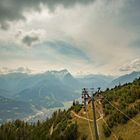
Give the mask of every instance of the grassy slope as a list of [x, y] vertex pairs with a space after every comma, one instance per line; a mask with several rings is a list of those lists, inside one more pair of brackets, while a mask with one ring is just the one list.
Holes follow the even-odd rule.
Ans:
[[[107, 138], [104, 136], [102, 126], [103, 120], [100, 120], [97, 122], [99, 131], [99, 136], [100, 140], [115, 140], [115, 138], [113, 134], [114, 134], [118, 137], [120, 136], [125, 140], [140, 140], [140, 127], [135, 124], [131, 121], [130, 122], [129, 120], [127, 124], [115, 126], [112, 130], [112, 133], [110, 137], [108, 138]], [[87, 140], [92, 140], [91, 134], [90, 132], [89, 125], [87, 120], [80, 119], [76, 117], [73, 114], [72, 116], [72, 120], [78, 124], [79, 138], [78, 140], [82, 140], [81, 139], [83, 135], [88, 135]], [[91, 119], [93, 119], [91, 104], [88, 111], [89, 117]], [[83, 108], [78, 114], [83, 117], [87, 118], [86, 114], [82, 113], [84, 112]], [[133, 119], [140, 123], [140, 114], [136, 115], [137, 116], [133, 118]], [[91, 128], [92, 126], [92, 130], [94, 133], [93, 125], [92, 121], [91, 123], [90, 121]], [[99, 117], [98, 115], [97, 118]]]
[[[101, 133], [100, 138], [100, 140], [114, 140], [115, 138], [113, 134], [114, 133], [117, 137], [121, 136], [121, 138], [123, 138], [125, 140], [140, 140], [140, 127], [135, 124], [131, 121], [130, 122], [129, 120], [127, 124], [115, 126], [112, 131], [113, 132], [109, 138], [106, 138], [103, 133], [102, 126], [102, 122], [103, 124], [102, 120], [99, 124]], [[133, 118], [135, 120], [140, 123], [140, 114], [137, 115], [137, 116]]]
[[[131, 121], [130, 121], [125, 125], [119, 125], [115, 130], [117, 135], [118, 134], [119, 136], [123, 136], [121, 137], [125, 140], [139, 140], [140, 138], [140, 127], [135, 124]], [[132, 119], [134, 119], [138, 122], [140, 123], [140, 114], [137, 115], [137, 116]]]
[[[89, 122], [86, 120], [81, 119], [77, 117], [72, 114], [73, 122], [77, 122], [78, 126], [79, 136], [78, 140], [82, 140], [81, 139], [84, 135], [87, 136], [87, 140], [92, 140], [92, 138], [89, 128]], [[77, 114], [83, 117], [87, 118], [87, 114], [84, 113], [84, 109], [82, 108], [80, 112]], [[89, 108], [91, 108], [86, 112], [88, 112], [90, 120], [92, 118], [91, 105], [90, 106]], [[92, 124], [94, 123], [90, 122], [90, 126], [92, 127], [93, 130]]]
[[[114, 134], [118, 137], [116, 138], [120, 137], [124, 139], [122, 140], [140, 140], [140, 126], [138, 126], [133, 122], [130, 120], [125, 124], [119, 124], [116, 126], [115, 126], [111, 129], [112, 131], [111, 135], [108, 138], [104, 136], [103, 130], [102, 127], [103, 121], [102, 119], [97, 122], [99, 131], [99, 136], [100, 140], [115, 140]], [[76, 117], [73, 115], [72, 114], [73, 121], [76, 121], [79, 127], [78, 129], [79, 131], [79, 139], [77, 140], [80, 140], [83, 135], [88, 135], [87, 140], [92, 140], [92, 137], [91, 136], [89, 127], [88, 122], [87, 120], [80, 119]], [[88, 108], [88, 112], [90, 119], [93, 119], [92, 110], [91, 103]], [[140, 123], [140, 113], [139, 113], [134, 117], [133, 118], [134, 120]], [[84, 113], [84, 112], [83, 108], [78, 114], [81, 116], [87, 117]], [[91, 121], [90, 124], [92, 127], [92, 131], [94, 132], [93, 128], [93, 124]], [[97, 120], [99, 118], [99, 114], [97, 113], [96, 112], [97, 116]], [[96, 107], [97, 109], [100, 105], [96, 103], [94, 103], [98, 106]], [[106, 119], [105, 117], [104, 119]], [[95, 140], [95, 137], [94, 138]]]
[[[87, 140], [92, 140], [92, 136], [93, 138], [95, 137], [94, 132], [93, 126], [93, 122], [90, 122], [86, 120], [82, 119], [80, 119], [72, 114], [72, 118], [73, 122], [77, 122], [78, 126], [79, 136], [78, 140], [82, 140], [81, 139], [84, 135], [87, 136]], [[93, 119], [92, 107], [91, 102], [88, 106], [87, 114], [86, 113], [83, 108], [81, 110], [78, 114], [78, 115], [86, 118]], [[97, 120], [99, 118], [99, 114], [97, 113], [96, 112], [97, 116]], [[92, 129], [92, 131], [93, 132], [91, 136], [91, 131]], [[89, 126], [90, 128], [91, 126], [91, 130], [90, 129]], [[88, 114], [88, 117], [87, 115]], [[89, 125], [90, 123], [90, 126]]]

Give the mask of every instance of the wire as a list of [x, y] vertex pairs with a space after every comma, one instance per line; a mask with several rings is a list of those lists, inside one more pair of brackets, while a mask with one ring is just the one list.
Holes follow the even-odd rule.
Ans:
[[105, 99], [110, 105], [120, 112], [130, 120], [134, 123], [140, 127], [140, 123], [139, 123], [133, 119], [131, 118], [119, 109], [116, 107], [106, 99]]
[[107, 123], [103, 117], [103, 113], [102, 115], [101, 112], [98, 110], [97, 110], [101, 118], [108, 128], [112, 134], [115, 138], [117, 140], [118, 140], [117, 136], [116, 135], [110, 128]]
[[102, 118], [104, 122], [110, 131], [110, 133], [111, 131], [116, 140], [118, 140], [117, 136], [116, 135], [110, 128], [107, 123], [104, 119], [105, 118]]

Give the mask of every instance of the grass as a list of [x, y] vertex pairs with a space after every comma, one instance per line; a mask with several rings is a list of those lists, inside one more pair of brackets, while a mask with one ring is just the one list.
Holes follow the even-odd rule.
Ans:
[[[138, 126], [133, 122], [130, 120], [127, 122], [127, 124], [120, 125], [120, 124], [116, 126], [114, 126], [112, 130], [112, 134], [108, 138], [104, 136], [103, 130], [102, 127], [103, 121], [102, 119], [97, 122], [99, 131], [99, 139], [102, 140], [115, 140], [115, 138], [113, 134], [113, 133], [118, 137], [116, 138], [120, 137], [124, 139], [122, 140], [140, 140], [140, 126]], [[79, 135], [78, 140], [81, 140], [82, 136], [86, 135], [87, 137], [88, 135], [87, 140], [92, 140], [91, 134], [90, 132], [89, 125], [87, 120], [80, 119], [76, 117], [73, 114], [72, 116], [72, 120], [73, 122], [77, 122], [78, 126]], [[88, 112], [90, 120], [91, 119], [93, 119], [92, 108], [91, 103], [88, 107]], [[84, 114], [84, 110], [82, 108], [81, 111], [78, 113], [79, 115], [84, 117], [87, 118], [87, 116], [88, 115]], [[133, 119], [138, 122], [140, 123], [140, 113], [133, 118]], [[94, 134], [93, 123], [94, 122], [90, 122], [90, 126], [91, 124], [93, 134]], [[97, 114], [96, 118], [98, 119], [100, 114], [96, 113]]]
[[[98, 124], [100, 131], [100, 140], [115, 140], [114, 133], [117, 137], [117, 138], [121, 137], [124, 140], [140, 140], [140, 126], [139, 126], [130, 120], [125, 124], [117, 124], [119, 125], [112, 127], [114, 128], [110, 130], [112, 130], [111, 136], [107, 138], [107, 137], [104, 136], [102, 127], [103, 121], [104, 120], [102, 120], [98, 122]], [[138, 114], [133, 118], [136, 122], [140, 123], [140, 113]]]
[[[72, 114], [72, 119], [74, 123], [75, 121], [78, 125], [78, 129], [79, 135], [78, 140], [82, 140], [80, 139], [84, 136], [87, 136], [87, 140], [92, 140], [92, 137], [91, 132], [89, 128], [89, 123], [90, 123], [90, 126], [93, 133], [93, 122], [87, 122], [89, 121], [81, 119], [80, 119], [76, 117], [73, 115]], [[91, 107], [91, 103], [88, 108], [88, 112], [87, 110], [89, 118], [89, 119], [93, 119], [93, 117]], [[83, 117], [87, 118], [87, 114], [85, 112], [83, 108], [82, 108], [80, 112], [77, 114]]]
[[[127, 124], [123, 125], [119, 125], [117, 126], [113, 129], [117, 135], [117, 136], [121, 136], [124, 140], [140, 140], [140, 126], [136, 125], [135, 123], [130, 120], [129, 120]], [[137, 116], [133, 118], [134, 120], [140, 123], [140, 114], [137, 115]], [[110, 138], [109, 140], [111, 140]]]

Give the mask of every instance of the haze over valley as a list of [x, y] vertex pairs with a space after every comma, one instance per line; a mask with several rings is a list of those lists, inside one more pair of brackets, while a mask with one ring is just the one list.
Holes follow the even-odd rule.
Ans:
[[[65, 69], [64, 70], [58, 71], [48, 71], [44, 73], [39, 74], [17, 73], [17, 72], [5, 74], [0, 75], [0, 101], [1, 99], [0, 106], [1, 110], [0, 114], [1, 118], [1, 122], [3, 121], [21, 118], [22, 119], [27, 118], [31, 118], [27, 116], [32, 116], [31, 120], [32, 118], [36, 118], [36, 116], [45, 116], [42, 118], [46, 119], [53, 111], [48, 112], [53, 108], [65, 108], [63, 103], [69, 102], [77, 99], [81, 97], [81, 92], [83, 87], [90, 88], [95, 88], [95, 91], [99, 86], [103, 90], [104, 90], [109, 87], [110, 88], [114, 87], [117, 85], [126, 83], [131, 82], [135, 79], [140, 77], [140, 72], [133, 72], [129, 74], [118, 77], [109, 76], [103, 75], [96, 75], [92, 74], [88, 75], [74, 76], [69, 72]], [[69, 108], [70, 106], [72, 104], [69, 104]]]

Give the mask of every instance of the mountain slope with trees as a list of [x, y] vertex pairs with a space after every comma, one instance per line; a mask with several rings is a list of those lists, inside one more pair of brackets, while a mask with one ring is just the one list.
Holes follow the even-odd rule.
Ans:
[[[133, 83], [127, 83], [122, 86], [121, 85], [117, 86], [113, 89], [109, 90], [108, 89], [103, 93], [104, 97], [103, 104], [103, 109], [105, 116], [105, 118], [107, 125], [104, 123], [103, 126], [104, 133], [106, 137], [108, 137], [110, 136], [112, 131], [110, 130], [113, 130], [119, 127], [120, 127], [120, 131], [122, 127], [128, 125], [128, 129], [132, 126], [129, 126], [128, 123], [133, 122], [136, 128], [138, 127], [140, 131], [140, 122], [134, 119], [136, 117], [137, 119], [140, 118], [140, 78], [135, 80], [134, 79]], [[125, 139], [129, 139], [133, 138], [133, 131], [130, 133], [132, 134], [131, 138], [125, 137], [124, 137], [127, 132], [127, 131], [123, 134], [120, 133], [120, 137]], [[140, 133], [138, 133], [139, 135], [140, 137]]]
[[[96, 121], [98, 126], [99, 138], [101, 140], [139, 140], [140, 136], [140, 78], [137, 79], [136, 79], [131, 83], [127, 83], [123, 85], [119, 85], [114, 88], [110, 89], [107, 88], [106, 91], [100, 93], [104, 97], [102, 100], [98, 99], [99, 98], [95, 96], [96, 117]], [[77, 114], [73, 114], [73, 119], [77, 122], [78, 126], [78, 130], [81, 136], [77, 139], [80, 140], [84, 134], [87, 140], [90, 140], [95, 137], [94, 131], [93, 120], [92, 108], [91, 103], [87, 106], [87, 111], [85, 112], [82, 108]], [[91, 132], [90, 128], [91, 130], [92, 128], [92, 134]]]
[[72, 123], [70, 113], [71, 112], [63, 110], [65, 111], [57, 110], [59, 111], [54, 112], [51, 118], [50, 118], [43, 122], [38, 121], [37, 123], [30, 124], [23, 121], [18, 120], [11, 122], [9, 122], [0, 126], [0, 140], [76, 140], [78, 135], [77, 128], [78, 127], [76, 123]]
[[[96, 113], [96, 119], [98, 127], [99, 136], [100, 140], [111, 140], [115, 139], [122, 140], [139, 140], [140, 134], [140, 78], [135, 80], [131, 83], [127, 83], [123, 85], [119, 85], [114, 88], [110, 89], [107, 88], [106, 91], [101, 92], [101, 94], [104, 98], [101, 100], [96, 99], [95, 103]], [[0, 139], [3, 140], [61, 140], [90, 140], [94, 137], [93, 124], [93, 118], [91, 102], [87, 107], [87, 111], [85, 112], [81, 105], [80, 105], [78, 101], [74, 101], [72, 107], [66, 111], [59, 110], [56, 112], [54, 112], [51, 118], [47, 118], [46, 121], [34, 123], [31, 124], [23, 121], [17, 120], [12, 122], [8, 122], [0, 126]], [[103, 116], [100, 115], [102, 111]]]

